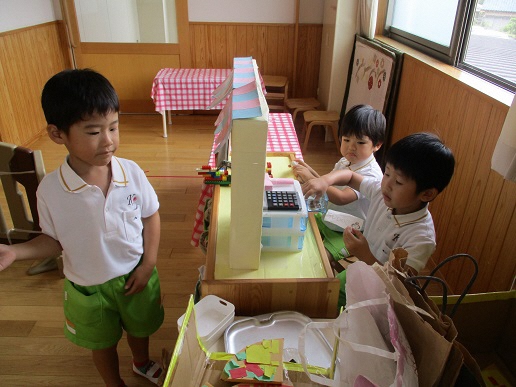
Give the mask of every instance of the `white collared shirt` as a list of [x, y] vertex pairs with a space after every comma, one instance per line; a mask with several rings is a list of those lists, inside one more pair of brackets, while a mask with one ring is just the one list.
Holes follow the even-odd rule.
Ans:
[[[380, 180], [382, 179], [383, 173], [373, 154], [371, 154], [369, 158], [355, 164], [351, 165], [349, 161], [343, 156], [335, 165], [333, 171], [348, 169], [364, 176]], [[354, 190], [354, 191], [357, 196], [357, 200], [345, 205], [337, 205], [332, 203], [328, 203], [328, 208], [337, 211], [349, 214], [365, 220], [370, 204], [370, 200], [358, 191]], [[335, 231], [343, 232], [342, 228], [330, 222], [325, 222], [326, 226]], [[343, 186], [335, 186], [336, 188], [343, 189]]]
[[392, 210], [385, 205], [381, 191], [381, 182], [369, 178], [362, 181], [360, 188], [361, 193], [370, 198], [371, 203], [364, 226], [364, 235], [368, 242], [371, 251], [375, 258], [382, 263], [386, 262], [392, 249], [400, 247], [405, 249], [408, 253], [408, 258], [406, 263], [418, 271], [424, 268], [429, 258], [435, 250], [436, 244], [435, 232], [433, 220], [427, 206], [420, 210], [406, 215], [393, 215]]
[[62, 245], [64, 256], [64, 274], [70, 281], [84, 286], [100, 284], [118, 276], [127, 274], [137, 265], [143, 252], [142, 219], [152, 215], [160, 208], [156, 193], [142, 170], [135, 162], [113, 156], [111, 163], [112, 179], [106, 198], [99, 187], [85, 183], [72, 169], [66, 160], [59, 168], [45, 176], [37, 190], [39, 220], [43, 232], [58, 241]]

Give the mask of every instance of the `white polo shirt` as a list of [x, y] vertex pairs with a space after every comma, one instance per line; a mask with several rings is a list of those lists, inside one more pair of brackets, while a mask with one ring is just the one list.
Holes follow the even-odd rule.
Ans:
[[368, 242], [371, 251], [375, 258], [382, 263], [386, 262], [392, 249], [400, 247], [405, 249], [408, 253], [408, 258], [406, 263], [418, 271], [424, 268], [429, 258], [435, 250], [436, 242], [434, 225], [432, 217], [428, 209], [428, 205], [419, 211], [404, 215], [393, 215], [392, 210], [385, 205], [381, 191], [381, 182], [367, 178], [362, 181], [360, 191], [370, 199], [371, 203], [364, 226], [364, 235]]
[[[353, 165], [343, 156], [335, 165], [333, 171], [347, 169], [357, 173], [365, 177], [369, 177], [380, 180], [382, 179], [383, 173], [373, 154], [371, 154], [369, 158]], [[358, 191], [354, 190], [354, 191], [357, 196], [357, 200], [345, 205], [337, 205], [332, 203], [328, 203], [328, 209], [349, 214], [365, 220], [367, 215], [370, 203], [369, 199]], [[342, 228], [330, 222], [324, 222], [326, 226], [335, 231], [343, 232]], [[335, 186], [335, 187], [343, 190], [344, 186]]]
[[59, 168], [45, 176], [37, 190], [37, 202], [41, 228], [44, 233], [59, 241], [63, 249], [64, 275], [72, 282], [85, 286], [101, 284], [113, 278], [129, 273], [138, 263], [143, 252], [142, 219], [151, 216], [158, 210], [159, 206], [157, 195], [141, 168], [134, 161], [113, 157], [111, 162], [112, 180], [106, 198], [99, 187], [86, 184], [71, 168], [66, 160]]

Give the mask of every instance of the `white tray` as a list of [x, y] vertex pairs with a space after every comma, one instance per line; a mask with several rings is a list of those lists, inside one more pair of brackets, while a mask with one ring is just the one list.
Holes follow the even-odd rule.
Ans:
[[[282, 311], [243, 319], [233, 322], [226, 330], [224, 336], [225, 349], [227, 353], [237, 353], [245, 349], [247, 346], [265, 339], [271, 339], [284, 338], [284, 346], [283, 361], [288, 362], [293, 361], [300, 364], [301, 360], [298, 350], [298, 339], [303, 328], [312, 321], [310, 318], [300, 313], [292, 311]], [[325, 368], [329, 367], [332, 357], [332, 348], [325, 336], [320, 331], [311, 329], [306, 332], [306, 349], [308, 352], [306, 355], [308, 364]]]

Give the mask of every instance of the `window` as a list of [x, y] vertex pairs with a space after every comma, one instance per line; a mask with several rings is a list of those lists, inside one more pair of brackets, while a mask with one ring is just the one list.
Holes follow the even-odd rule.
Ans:
[[465, 70], [513, 92], [516, 90], [516, 0], [389, 0], [386, 27], [388, 36], [419, 50], [444, 62]]

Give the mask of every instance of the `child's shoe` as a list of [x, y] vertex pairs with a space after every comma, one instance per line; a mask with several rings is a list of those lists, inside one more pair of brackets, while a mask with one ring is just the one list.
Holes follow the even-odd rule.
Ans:
[[158, 384], [159, 379], [163, 371], [163, 370], [159, 364], [153, 361], [149, 360], [148, 364], [141, 367], [137, 367], [133, 362], [133, 372], [148, 379], [150, 381], [155, 384]]

